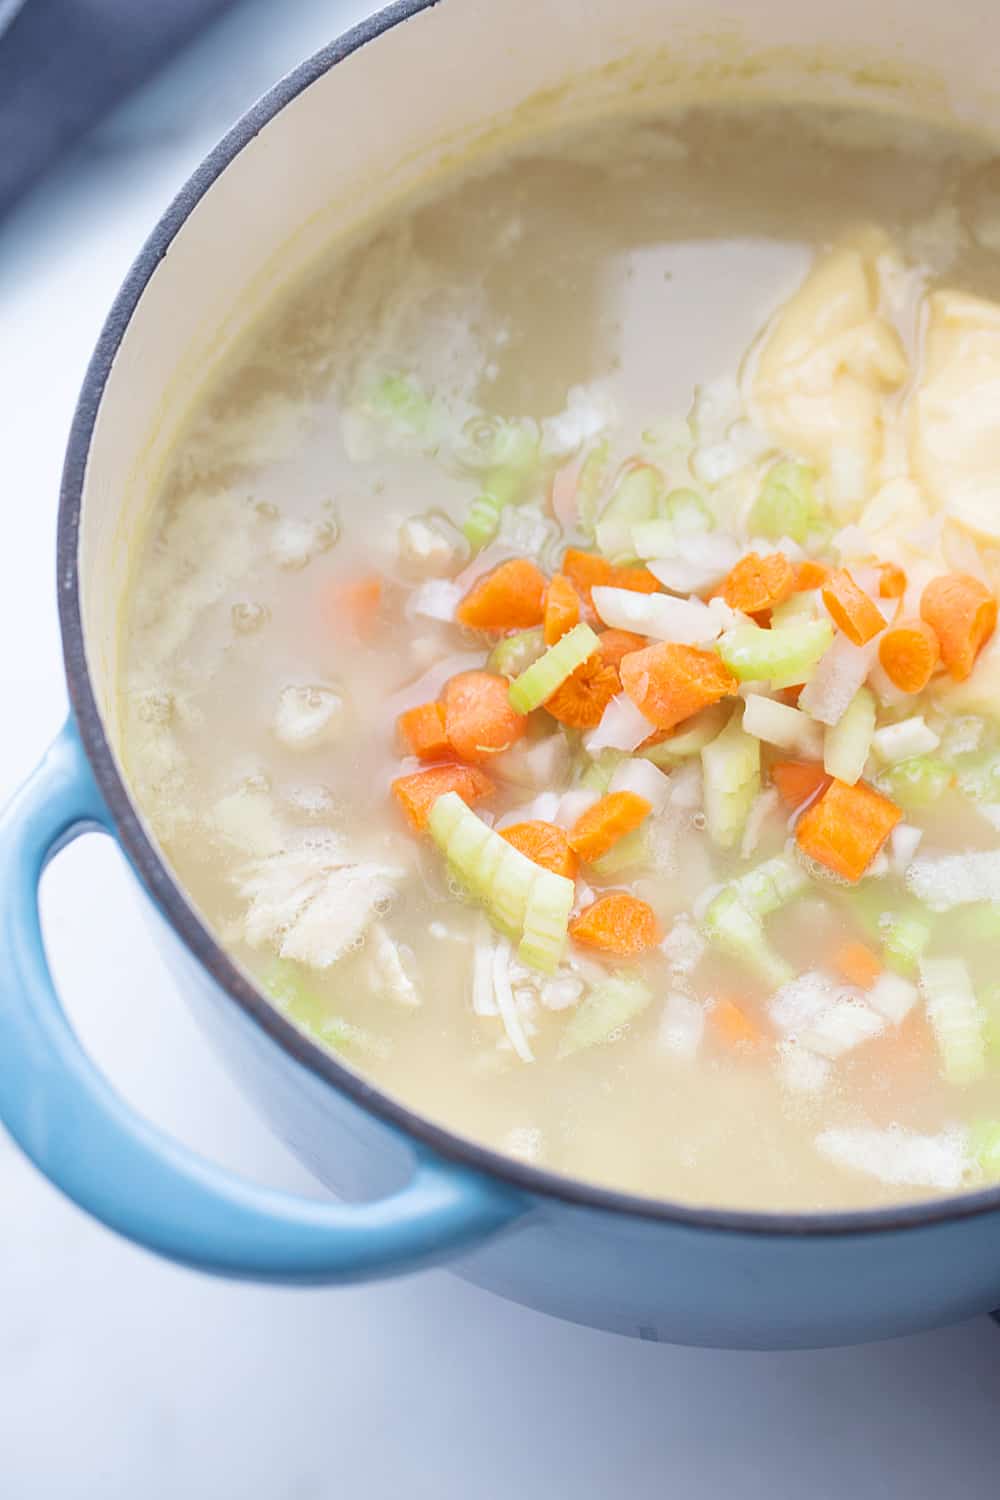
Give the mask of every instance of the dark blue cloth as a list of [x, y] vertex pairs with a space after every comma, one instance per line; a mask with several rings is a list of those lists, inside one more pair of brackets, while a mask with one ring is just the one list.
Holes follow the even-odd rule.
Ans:
[[60, 154], [74, 143], [128, 93], [139, 85], [235, 0], [27, 0], [5, 30], [0, 31], [0, 218]]

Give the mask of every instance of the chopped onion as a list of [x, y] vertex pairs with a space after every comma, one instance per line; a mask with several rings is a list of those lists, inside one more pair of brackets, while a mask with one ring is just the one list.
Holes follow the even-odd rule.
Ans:
[[481, 917], [477, 927], [473, 958], [473, 977], [472, 1000], [473, 1010], [476, 1015], [486, 1017], [498, 1015], [493, 980], [494, 942], [488, 923]]
[[902, 874], [912, 861], [923, 838], [923, 830], [906, 823], [898, 823], [890, 835], [890, 847], [892, 864], [896, 872]]
[[660, 812], [666, 805], [670, 792], [670, 778], [649, 761], [644, 759], [627, 759], [619, 764], [612, 775], [609, 785], [609, 792], [632, 792], [649, 802], [654, 813]]
[[608, 626], [644, 634], [654, 639], [692, 645], [716, 640], [724, 628], [717, 614], [701, 601], [695, 598], [685, 600], [664, 594], [641, 594], [631, 590], [596, 585], [592, 591], [594, 606], [599, 616]]
[[702, 592], [720, 582], [738, 561], [741, 549], [732, 537], [722, 532], [691, 533], [679, 541], [677, 554], [652, 560], [646, 566], [662, 585], [673, 593], [685, 595]]
[[867, 994], [868, 1003], [881, 1015], [892, 1024], [898, 1024], [904, 1019], [918, 999], [917, 987], [904, 977], [889, 970], [884, 970]]
[[751, 808], [744, 829], [740, 849], [740, 857], [745, 860], [749, 859], [757, 848], [765, 823], [779, 805], [779, 796], [776, 788], [770, 787], [760, 792]]
[[885, 1024], [884, 1018], [858, 997], [840, 998], [824, 1009], [798, 1033], [798, 1040], [809, 1050], [831, 1059], [835, 1059], [881, 1033]]
[[496, 1003], [507, 1036], [515, 1052], [526, 1063], [534, 1062], [534, 1057], [523, 1028], [518, 1006], [512, 990], [510, 976], [511, 945], [508, 939], [502, 937], [495, 946], [493, 957], [493, 985]]
[[759, 739], [810, 759], [821, 760], [823, 753], [823, 736], [819, 725], [806, 713], [799, 709], [758, 694], [748, 694], [745, 699], [743, 726], [745, 731]]
[[922, 715], [915, 715], [876, 731], [872, 738], [872, 747], [877, 757], [885, 764], [893, 764], [933, 752], [940, 745], [940, 736], [927, 725]]
[[644, 716], [627, 695], [623, 693], [609, 701], [598, 726], [585, 738], [585, 747], [591, 756], [601, 749], [614, 749], [631, 752], [656, 732], [656, 726]]
[[814, 719], [828, 725], [836, 725], [865, 681], [877, 656], [879, 636], [861, 647], [855, 645], [839, 632], [833, 642], [821, 658], [812, 677], [803, 690], [799, 700], [800, 707]]
[[438, 578], [428, 580], [413, 591], [407, 605], [407, 613], [411, 616], [416, 615], [444, 622], [454, 621], [455, 610], [463, 595], [461, 587], [454, 581]]
[[705, 1012], [701, 1004], [691, 996], [680, 991], [668, 992], [659, 1029], [658, 1040], [662, 1049], [686, 1060], [692, 1060], [698, 1052], [704, 1029]]
[[572, 789], [562, 795], [552, 820], [564, 828], [571, 828], [584, 813], [600, 799], [600, 793], [591, 789], [581, 787]]

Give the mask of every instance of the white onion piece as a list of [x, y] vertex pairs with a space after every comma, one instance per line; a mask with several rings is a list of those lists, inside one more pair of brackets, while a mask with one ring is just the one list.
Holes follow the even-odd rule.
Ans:
[[609, 784], [609, 792], [632, 792], [649, 802], [654, 813], [660, 812], [666, 805], [670, 792], [670, 778], [648, 760], [639, 758], [624, 761], [615, 769]]
[[763, 828], [769, 817], [777, 810], [779, 803], [779, 796], [776, 788], [770, 787], [760, 792], [752, 805], [745, 824], [740, 847], [740, 857], [745, 860], [749, 859], [755, 851], [759, 842]]
[[679, 540], [677, 554], [652, 560], [647, 563], [649, 570], [665, 588], [676, 594], [689, 595], [712, 587], [726, 576], [739, 559], [741, 549], [736, 541], [726, 533], [690, 534]]
[[485, 919], [481, 918], [477, 928], [473, 956], [472, 1006], [475, 1014], [482, 1017], [498, 1015], [493, 980], [494, 943], [490, 929]]
[[831, 645], [821, 658], [809, 683], [805, 686], [799, 699], [800, 708], [812, 718], [831, 726], [839, 722], [858, 690], [864, 683], [877, 655], [879, 636], [860, 648], [849, 641], [846, 636], [838, 633]]
[[810, 1023], [799, 1032], [798, 1039], [807, 1049], [827, 1058], [835, 1059], [881, 1033], [885, 1025], [884, 1018], [863, 1001], [853, 997], [838, 1000], [824, 1010]]
[[918, 999], [918, 991], [916, 986], [902, 976], [887, 970], [881, 974], [867, 994], [868, 1003], [881, 1015], [892, 1024], [899, 1024], [909, 1012]]
[[879, 760], [886, 764], [893, 764], [932, 752], [940, 746], [940, 736], [927, 725], [922, 715], [915, 715], [876, 731], [872, 739], [872, 748]]
[[898, 823], [890, 835], [891, 862], [895, 871], [902, 874], [912, 861], [923, 838], [923, 830], [906, 823]]
[[512, 989], [510, 975], [511, 944], [507, 938], [501, 938], [496, 945], [493, 956], [493, 984], [497, 1007], [507, 1036], [514, 1050], [524, 1063], [531, 1063], [535, 1059], [523, 1028], [519, 1008]]
[[600, 792], [582, 787], [569, 790], [561, 796], [553, 820], [562, 828], [571, 828], [600, 798]]
[[658, 1037], [659, 1047], [685, 1060], [693, 1060], [699, 1049], [704, 1029], [705, 1011], [696, 999], [680, 991], [668, 992], [661, 1020]]
[[799, 709], [758, 694], [748, 694], [745, 699], [743, 727], [746, 732], [761, 740], [810, 759], [821, 760], [823, 753], [823, 735], [819, 725], [806, 713]]
[[463, 591], [460, 586], [451, 580], [435, 578], [428, 580], [413, 591], [407, 604], [407, 615], [412, 616], [419, 616], [445, 622], [453, 622], [456, 608], [463, 595]]
[[653, 639], [691, 645], [715, 640], [724, 628], [716, 613], [698, 599], [681, 599], [665, 594], [641, 594], [634, 591], [606, 586], [597, 586], [592, 589], [594, 608], [607, 626], [645, 634]]
[[597, 727], [589, 733], [584, 742], [588, 753], [592, 755], [603, 749], [613, 749], [629, 752], [634, 750], [656, 731], [656, 726], [644, 716], [627, 695], [622, 693], [609, 702]]

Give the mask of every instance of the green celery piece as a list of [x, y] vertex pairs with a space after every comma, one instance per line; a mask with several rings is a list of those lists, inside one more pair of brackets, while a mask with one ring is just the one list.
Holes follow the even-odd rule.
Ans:
[[803, 546], [821, 517], [815, 494], [815, 474], [810, 468], [793, 461], [782, 461], [773, 466], [765, 476], [761, 490], [751, 510], [750, 525], [752, 532], [774, 540], [788, 537]]
[[390, 1046], [385, 1039], [330, 1012], [323, 998], [311, 988], [299, 965], [287, 960], [275, 960], [263, 984], [266, 993], [292, 1021], [334, 1051], [356, 1051], [369, 1056], [386, 1056]]
[[771, 611], [771, 628], [782, 628], [792, 625], [798, 626], [805, 620], [809, 620], [815, 617], [815, 606], [812, 591], [797, 591]]
[[630, 562], [635, 558], [632, 527], [655, 518], [663, 489], [663, 476], [652, 464], [633, 464], [623, 472], [597, 523], [595, 534], [598, 547], [602, 553], [614, 563]]
[[636, 753], [658, 766], [673, 767], [684, 759], [699, 752], [720, 734], [731, 716], [731, 710], [728, 704], [720, 702], [702, 710], [686, 722], [682, 729], [669, 738]]
[[557, 1056], [561, 1059], [591, 1047], [611, 1041], [646, 1009], [652, 998], [652, 991], [640, 974], [627, 971], [615, 971], [603, 982], [594, 987], [575, 1009], [564, 1030], [558, 1048]]
[[489, 655], [485, 667], [489, 671], [512, 679], [541, 657], [545, 650], [544, 632], [541, 626], [517, 632], [500, 640]]
[[701, 920], [701, 928], [706, 938], [723, 953], [744, 963], [769, 985], [776, 989], [793, 979], [795, 971], [771, 946], [766, 937], [760, 918], [746, 908], [732, 888], [721, 891], [712, 901]]
[[918, 811], [935, 805], [954, 783], [954, 773], [945, 762], [931, 755], [913, 757], [891, 766], [877, 778], [876, 786], [907, 812]]
[[783, 853], [762, 862], [735, 880], [727, 887], [750, 913], [759, 918], [772, 914], [809, 887], [810, 880], [802, 865], [789, 854]]
[[368, 390], [362, 404], [371, 415], [384, 423], [396, 426], [410, 435], [425, 438], [434, 438], [438, 412], [436, 402], [425, 393], [413, 378], [397, 373], [391, 373], [381, 378]]
[[670, 492], [660, 506], [660, 511], [664, 519], [668, 521], [678, 537], [705, 532], [714, 529], [714, 516], [702, 496], [692, 488], [679, 488]]
[[921, 986], [925, 999], [925, 1009], [937, 1042], [944, 1079], [955, 1086], [964, 1086], [977, 1080], [985, 1070], [985, 1053], [984, 1018], [972, 988], [967, 966], [963, 960], [951, 958], [922, 958], [919, 965]]
[[974, 1124], [969, 1130], [969, 1152], [980, 1168], [985, 1178], [991, 1181], [1000, 1180], [1000, 1120], [983, 1120]]
[[620, 838], [603, 856], [591, 862], [591, 871], [601, 879], [613, 877], [627, 870], [633, 870], [650, 865], [651, 855], [648, 832], [645, 826], [641, 826]]
[[705, 815], [710, 838], [721, 848], [732, 848], [738, 843], [751, 807], [760, 790], [760, 741], [743, 730], [738, 714], [734, 715], [724, 730], [701, 750], [703, 774]]
[[797, 622], [787, 626], [764, 629], [752, 624], [738, 625], [723, 634], [715, 646], [723, 662], [740, 681], [769, 681], [788, 685], [808, 681], [821, 657], [833, 640], [833, 628], [827, 620]]
[[521, 714], [530, 713], [551, 697], [566, 679], [599, 648], [599, 639], [589, 625], [581, 623], [576, 625], [511, 682], [509, 692], [510, 704]]
[[964, 796], [973, 802], [993, 803], [1000, 802], [1000, 754], [994, 752], [961, 758], [961, 764], [956, 777], [958, 787]]
[[524, 423], [501, 422], [490, 426], [490, 442], [478, 453], [478, 462], [485, 465], [481, 489], [471, 504], [462, 528], [463, 534], [476, 551], [493, 539], [499, 530], [501, 513], [507, 506], [518, 503], [522, 499], [538, 465], [539, 457], [539, 442], [537, 432]]
[[879, 933], [882, 939], [883, 953], [887, 966], [897, 972], [906, 975], [912, 974], [916, 968], [933, 935], [933, 924], [929, 915], [918, 908], [913, 910], [896, 912], [880, 924]]
[[961, 943], [985, 941], [991, 943], [1000, 942], [1000, 905], [988, 902], [981, 902], [956, 908], [939, 918], [946, 923], [949, 935], [953, 935]]
[[587, 455], [580, 469], [576, 491], [577, 526], [586, 536], [593, 538], [598, 518], [601, 494], [608, 469], [610, 446], [608, 439], [602, 439]]
[[868, 756], [876, 724], [877, 706], [874, 696], [867, 687], [861, 687], [836, 725], [826, 727], [824, 739], [824, 768], [828, 774], [852, 786], [860, 779]]
[[624, 752], [611, 749], [606, 749], [599, 752], [594, 758], [584, 757], [586, 762], [579, 777], [578, 785], [582, 788], [603, 795], [607, 792], [614, 772], [625, 757]]
[[523, 933], [518, 949], [518, 957], [524, 964], [550, 975], [556, 972], [566, 947], [569, 919], [575, 898], [575, 882], [548, 869], [540, 869], [529, 894], [523, 925]]

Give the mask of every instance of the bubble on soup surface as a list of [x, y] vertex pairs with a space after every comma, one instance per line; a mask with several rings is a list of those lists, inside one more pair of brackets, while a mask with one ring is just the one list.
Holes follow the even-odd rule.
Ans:
[[286, 799], [294, 810], [310, 818], [329, 816], [336, 808], [335, 800], [328, 788], [320, 784], [293, 787], [286, 793]]
[[240, 635], [249, 635], [259, 630], [266, 624], [270, 617], [270, 613], [266, 606], [252, 601], [239, 601], [232, 606], [231, 615], [234, 630]]
[[153, 725], [167, 725], [173, 716], [175, 704], [172, 694], [165, 690], [143, 689], [133, 693], [131, 699], [136, 715], [143, 723]]
[[311, 749], [332, 739], [342, 726], [344, 714], [344, 701], [340, 694], [331, 687], [289, 685], [282, 690], [273, 724], [274, 734], [287, 748], [298, 751]]
[[278, 566], [288, 571], [301, 570], [316, 556], [332, 547], [338, 538], [338, 527], [334, 521], [312, 522], [290, 517], [282, 520], [275, 526], [270, 545], [271, 554]]

